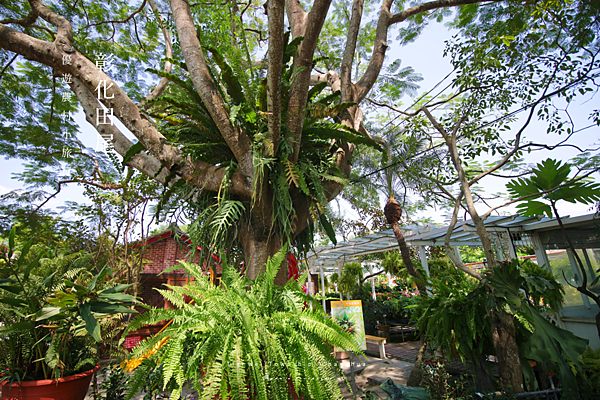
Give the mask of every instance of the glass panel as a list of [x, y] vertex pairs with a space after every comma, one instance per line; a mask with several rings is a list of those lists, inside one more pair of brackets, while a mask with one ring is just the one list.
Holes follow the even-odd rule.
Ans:
[[[575, 281], [572, 267], [566, 250], [547, 250], [546, 252], [549, 260], [552, 273], [556, 276], [558, 281], [562, 284], [565, 291], [565, 300], [564, 307], [583, 305], [583, 301], [580, 293], [575, 288], [569, 285], [577, 286], [577, 282]], [[567, 280], [568, 284], [565, 281], [565, 276]]]
[[[586, 249], [587, 261], [584, 257], [582, 260], [585, 264], [588, 282], [592, 282], [598, 275], [598, 270], [600, 267], [600, 249], [596, 248], [592, 249]], [[594, 285], [587, 286], [593, 292], [600, 295], [600, 281]]]

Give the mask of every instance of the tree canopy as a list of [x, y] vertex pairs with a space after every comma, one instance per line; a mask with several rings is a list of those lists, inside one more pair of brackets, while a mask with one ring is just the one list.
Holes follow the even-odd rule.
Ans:
[[[455, 82], [454, 112], [447, 114], [442, 125], [462, 124], [475, 126], [492, 106], [498, 115], [506, 115], [517, 102], [542, 104], [553, 90], [570, 97], [577, 90], [589, 91], [597, 73], [597, 6], [594, 2], [441, 0], [411, 3], [389, 0], [381, 2], [315, 0], [311, 3], [296, 0], [259, 2], [189, 3], [184, 0], [98, 3], [30, 0], [1, 3], [0, 10], [0, 112], [2, 116], [0, 151], [6, 157], [18, 158], [28, 163], [20, 178], [29, 185], [60, 190], [61, 184], [76, 183], [111, 190], [123, 176], [106, 155], [82, 145], [70, 115], [81, 106], [87, 119], [126, 165], [166, 185], [157, 213], [184, 210], [193, 222], [190, 236], [215, 249], [232, 243], [243, 250], [250, 278], [256, 277], [266, 259], [287, 242], [305, 250], [319, 225], [334, 241], [336, 236], [324, 210], [328, 202], [339, 194], [350, 175], [352, 157], [357, 144], [381, 151], [383, 143], [373, 119], [368, 124], [365, 104], [393, 107], [403, 94], [414, 92], [419, 77], [399, 60], [386, 60], [392, 31], [400, 44], [414, 40], [430, 21], [441, 21], [455, 12], [454, 24], [461, 32], [449, 49], [459, 77]], [[524, 150], [515, 142], [501, 144], [492, 126], [468, 139], [472, 156], [490, 151], [520, 155]], [[425, 98], [417, 111], [408, 111], [415, 127], [428, 125]], [[423, 164], [442, 172], [448, 170], [440, 152], [433, 152], [432, 162]], [[556, 121], [550, 106], [540, 117]], [[424, 138], [426, 147], [440, 148], [436, 140]], [[445, 179], [430, 173], [434, 186]], [[419, 178], [411, 180], [419, 191], [424, 187]]]

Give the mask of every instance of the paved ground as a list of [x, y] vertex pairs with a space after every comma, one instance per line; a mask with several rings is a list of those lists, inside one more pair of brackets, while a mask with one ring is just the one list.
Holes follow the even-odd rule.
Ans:
[[[355, 386], [357, 390], [357, 399], [363, 393], [368, 390], [373, 391], [383, 399], [387, 399], [387, 395], [378, 387], [388, 376], [397, 384], [404, 385], [412, 369], [420, 346], [420, 342], [386, 343], [386, 355], [389, 359], [383, 360], [378, 358], [379, 351], [377, 345], [367, 344], [367, 360], [362, 360], [354, 359], [354, 365], [355, 369], [354, 380]], [[348, 382], [352, 382], [350, 366], [350, 360], [346, 359], [341, 362], [342, 368], [346, 374]], [[340, 382], [344, 395], [344, 399], [354, 399], [355, 397], [344, 382]], [[198, 398], [196, 393], [188, 392], [184, 398], [190, 400]], [[85, 400], [93, 400], [92, 391], [91, 387]], [[141, 393], [134, 397], [135, 400], [142, 400], [145, 393]], [[101, 374], [99, 377], [99, 385], [101, 378]]]
[[[420, 345], [419, 340], [414, 342], [392, 343], [388, 343], [385, 345], [386, 355], [389, 358], [393, 358], [408, 362], [413, 363], [415, 362]], [[378, 353], [378, 346], [375, 344], [367, 344], [367, 351], [372, 352]]]
[[[359, 398], [364, 392], [371, 391], [375, 393], [382, 399], [388, 399], [387, 394], [378, 386], [390, 377], [396, 384], [405, 385], [408, 378], [413, 367], [412, 363], [391, 358], [384, 360], [377, 357], [367, 356], [367, 361], [354, 359], [355, 366], [354, 383], [350, 369], [350, 360], [342, 360], [342, 368], [345, 372], [347, 381], [350, 385], [354, 384], [356, 396], [351, 392], [349, 387], [344, 383], [340, 384], [345, 399], [352, 399]], [[379, 349], [375, 349], [377, 354]]]

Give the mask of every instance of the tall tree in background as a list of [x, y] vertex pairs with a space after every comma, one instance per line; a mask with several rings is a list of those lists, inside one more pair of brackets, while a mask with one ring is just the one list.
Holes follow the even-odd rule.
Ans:
[[[586, 130], [595, 129], [600, 124], [597, 107], [593, 107], [585, 123], [573, 116], [574, 101], [590, 99], [598, 89], [597, 79], [600, 72], [598, 4], [579, 2], [570, 7], [562, 6], [544, 15], [538, 10], [528, 14], [520, 13], [517, 5], [493, 4], [478, 13], [471, 7], [463, 7], [456, 21], [456, 27], [469, 34], [450, 41], [447, 48], [457, 73], [452, 82], [453, 92], [442, 97], [421, 98], [405, 111], [392, 103], [373, 102], [390, 110], [401, 119], [391, 130], [401, 127], [404, 141], [416, 140], [424, 142], [421, 147], [377, 170], [402, 168], [403, 184], [426, 199], [434, 199], [437, 205], [451, 205], [453, 210], [444, 245], [446, 252], [459, 269], [481, 281], [483, 276], [464, 265], [450, 244], [450, 239], [461, 212], [471, 217], [491, 269], [497, 264], [497, 258], [483, 221], [494, 211], [517, 201], [528, 201], [541, 194], [532, 188], [520, 192], [513, 198], [482, 213], [477, 205], [487, 201], [477, 186], [486, 177], [515, 177], [531, 174], [531, 168], [524, 162], [527, 154], [537, 151], [559, 151], [573, 147], [581, 152], [574, 161], [580, 178], [592, 175], [600, 169], [598, 149]], [[522, 379], [513, 315], [497, 306], [491, 309], [493, 335], [501, 380], [516, 389], [521, 387]], [[533, 123], [536, 119], [546, 122], [549, 136], [546, 140], [532, 140]], [[551, 184], [552, 174], [547, 174], [543, 194], [560, 189], [560, 183]], [[489, 287], [493, 300], [497, 301], [494, 290]], [[521, 111], [525, 117], [515, 118]]]

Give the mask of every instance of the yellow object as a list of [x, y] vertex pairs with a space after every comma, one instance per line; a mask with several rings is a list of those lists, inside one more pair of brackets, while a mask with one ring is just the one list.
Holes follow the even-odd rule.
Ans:
[[[145, 352], [142, 356], [133, 359], [125, 360], [122, 364], [121, 362], [121, 367], [127, 372], [132, 371], [135, 369], [146, 359], [157, 352], [170, 338], [169, 337], [165, 337], [162, 339], [153, 346], [153, 348]], [[164, 331], [173, 321], [172, 319], [155, 335], [153, 336], [155, 337]], [[191, 304], [195, 301], [193, 299], [187, 304]]]
[[135, 369], [146, 359], [157, 352], [169, 339], [169, 337], [165, 337], [162, 339], [153, 346], [153, 348], [145, 352], [142, 356], [132, 359], [124, 361], [121, 365], [125, 372], [133, 371]]

